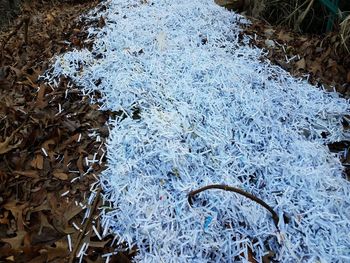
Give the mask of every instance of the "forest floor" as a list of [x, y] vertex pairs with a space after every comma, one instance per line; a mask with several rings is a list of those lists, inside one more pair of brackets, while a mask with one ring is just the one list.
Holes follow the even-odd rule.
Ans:
[[[102, 255], [114, 249], [110, 246], [111, 237], [107, 236], [102, 240], [97, 238], [92, 226], [99, 230], [99, 221], [97, 217], [86, 230], [90, 233], [82, 238], [78, 237], [87, 221], [83, 222], [84, 214], [83, 208], [93, 204], [87, 204], [91, 186], [98, 179], [98, 175], [104, 166], [104, 141], [108, 134], [108, 128], [104, 125], [110, 114], [106, 112], [97, 111], [97, 106], [89, 104], [89, 99], [76, 90], [66, 91], [66, 86], [62, 84], [59, 88], [53, 89], [39, 81], [38, 77], [47, 69], [53, 56], [71, 49], [90, 45], [89, 41], [85, 42], [86, 36], [85, 27], [93, 26], [77, 20], [79, 16], [97, 5], [99, 1], [69, 1], [59, 4], [46, 3], [42, 4], [38, 0], [24, 6], [24, 10], [7, 30], [0, 33], [1, 46], [0, 89], [0, 241], [0, 262], [62, 262], [69, 259], [71, 254], [68, 239], [76, 248], [78, 238], [81, 246], [88, 238], [91, 249], [87, 251], [86, 262], [104, 262]], [[93, 154], [98, 152], [101, 162], [95, 164], [92, 171], [87, 172], [86, 158], [93, 158]], [[115, 255], [115, 262], [129, 262], [121, 255]], [[100, 21], [95, 21], [95, 26], [102, 26]], [[60, 113], [60, 108], [64, 109], [64, 113]], [[26, 32], [26, 22], [29, 26]]]
[[[21, 13], [6, 30], [0, 31], [0, 220], [0, 262], [73, 262], [83, 244], [89, 242], [89, 247], [84, 258], [85, 262], [105, 262], [104, 255], [113, 251], [113, 236], [99, 237], [101, 230], [99, 225], [98, 208], [103, 202], [97, 198], [95, 203], [89, 200], [91, 191], [105, 165], [105, 148], [104, 143], [110, 132], [104, 123], [116, 113], [98, 111], [98, 105], [89, 104], [89, 98], [73, 87], [67, 91], [68, 81], [63, 81], [59, 88], [54, 89], [37, 79], [48, 68], [52, 57], [74, 48], [78, 49], [91, 46], [93, 40], [87, 38], [87, 26], [104, 27], [103, 17], [87, 24], [84, 20], [78, 21], [79, 16], [96, 6], [100, 1], [94, 1], [69, 1], [58, 4], [44, 4], [38, 0], [26, 5]], [[310, 83], [323, 83], [328, 90], [335, 89], [345, 97], [350, 98], [350, 57], [340, 46], [340, 40], [335, 33], [324, 37], [297, 34], [282, 28], [277, 28], [260, 21], [253, 20], [253, 24], [245, 29], [245, 33], [252, 36], [252, 44], [269, 50], [268, 58], [295, 76], [305, 77], [308, 73]], [[128, 251], [112, 256], [109, 262], [129, 262], [136, 251]], [[341, 151], [350, 146], [347, 142], [331, 145], [334, 151]], [[93, 212], [86, 218], [85, 207], [90, 207]], [[343, 162], [350, 163], [350, 156], [344, 156]], [[100, 160], [93, 163], [93, 170], [88, 162], [92, 160]]]

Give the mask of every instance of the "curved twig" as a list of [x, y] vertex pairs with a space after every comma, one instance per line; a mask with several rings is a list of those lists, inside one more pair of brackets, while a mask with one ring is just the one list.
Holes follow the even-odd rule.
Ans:
[[212, 189], [216, 189], [233, 192], [244, 196], [259, 204], [265, 208], [272, 214], [272, 218], [276, 227], [278, 228], [278, 226], [279, 218], [277, 214], [274, 210], [272, 210], [274, 209], [261, 199], [253, 195], [238, 188], [226, 185], [212, 184], [214, 185], [208, 185], [198, 189], [190, 192], [188, 195], [188, 201], [192, 206], [192, 199], [195, 195], [207, 190]]

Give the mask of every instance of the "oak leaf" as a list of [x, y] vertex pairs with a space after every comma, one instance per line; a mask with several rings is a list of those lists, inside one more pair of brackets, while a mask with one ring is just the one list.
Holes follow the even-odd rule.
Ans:
[[11, 145], [10, 143], [12, 140], [14, 136], [14, 132], [13, 134], [6, 138], [5, 141], [1, 142], [0, 143], [0, 155], [3, 154], [4, 154], [12, 150], [17, 148], [22, 142], [22, 140], [21, 140], [16, 143]]
[[1, 241], [6, 243], [10, 244], [12, 249], [19, 249], [22, 245], [24, 238], [27, 233], [26, 231], [17, 231], [16, 234], [16, 236], [11, 238], [2, 238]]
[[304, 58], [301, 59], [295, 63], [297, 71], [298, 70], [304, 70], [306, 66], [306, 62]]
[[39, 154], [30, 162], [32, 163], [30, 163], [32, 167], [37, 169], [42, 170], [43, 168], [43, 156], [40, 154]]
[[68, 175], [66, 173], [62, 172], [53, 172], [53, 176], [61, 180], [68, 180]]

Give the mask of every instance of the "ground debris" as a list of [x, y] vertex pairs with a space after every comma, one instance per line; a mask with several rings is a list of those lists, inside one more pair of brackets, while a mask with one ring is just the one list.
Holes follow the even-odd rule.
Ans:
[[[48, 67], [50, 59], [56, 54], [75, 48], [81, 48], [92, 44], [92, 40], [85, 42], [88, 33], [84, 30], [85, 23], [84, 19], [77, 20], [78, 16], [97, 5], [99, 1], [61, 1], [61, 3], [44, 3], [40, 1], [29, 1], [23, 7], [23, 13], [13, 22], [14, 26], [5, 32], [0, 32], [0, 192], [0, 262], [66, 262], [74, 246], [87, 210], [90, 206], [87, 199], [91, 192], [92, 185], [98, 178], [98, 174], [104, 167], [104, 142], [108, 132], [103, 127], [110, 114], [98, 111], [96, 105], [91, 105], [88, 99], [72, 86], [69, 80], [62, 80], [57, 89], [47, 85], [37, 79]], [[90, 248], [86, 251], [89, 262], [103, 262], [102, 255], [113, 251], [110, 237], [97, 238], [99, 219], [94, 215], [93, 225], [96, 231], [90, 225], [89, 236]], [[88, 136], [93, 128], [100, 138]], [[26, 32], [21, 24], [24, 20], [28, 22], [28, 28]], [[103, 18], [95, 22], [95, 26], [103, 26]], [[87, 163], [93, 157], [99, 161]], [[88, 26], [94, 26], [92, 21]]]
[[[350, 99], [350, 56], [347, 50], [342, 47], [342, 40], [339, 35], [333, 32], [322, 35], [314, 35], [297, 33], [285, 27], [281, 27], [272, 26], [261, 20], [251, 18], [252, 23], [245, 26], [242, 34], [251, 36], [251, 44], [264, 49], [268, 52], [266, 56], [272, 63], [281, 67], [296, 77], [306, 78], [309, 83], [323, 88], [328, 91], [336, 91], [344, 97]], [[347, 178], [350, 179], [349, 153], [349, 142], [348, 140], [340, 142], [327, 145], [332, 152], [342, 153], [341, 158]], [[345, 120], [343, 124], [345, 130], [349, 130], [349, 126]]]
[[338, 34], [332, 32], [325, 35], [300, 34], [284, 27], [280, 27], [272, 26], [263, 21], [251, 18], [252, 24], [246, 26], [242, 34], [247, 34], [251, 36], [251, 43], [268, 51], [267, 57], [271, 62], [280, 66], [284, 69], [288, 71], [294, 76], [307, 78], [312, 84], [316, 85], [320, 83], [329, 91], [335, 90], [348, 98], [350, 97], [350, 57], [348, 51], [343, 48], [342, 44], [342, 40]]

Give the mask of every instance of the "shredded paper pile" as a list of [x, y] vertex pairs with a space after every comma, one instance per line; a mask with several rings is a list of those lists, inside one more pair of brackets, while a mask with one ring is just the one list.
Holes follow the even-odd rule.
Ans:
[[[105, 17], [106, 27], [89, 29], [90, 36], [96, 38], [92, 50], [75, 50], [57, 57], [46, 79], [53, 84], [61, 76], [67, 77], [93, 98], [96, 90], [103, 95], [99, 100], [102, 110], [109, 109], [120, 113], [120, 117], [109, 121], [111, 129], [107, 145], [108, 167], [102, 174], [101, 184], [105, 194], [105, 203], [101, 215], [105, 233], [114, 233], [120, 243], [125, 242], [131, 247], [136, 245], [139, 250], [135, 262], [221, 262], [246, 261], [250, 252], [261, 263], [264, 255], [273, 250], [275, 260], [283, 262], [350, 262], [350, 184], [344, 178], [339, 157], [329, 151], [326, 145], [344, 138], [341, 122], [344, 115], [349, 114], [349, 103], [334, 93], [329, 93], [308, 84], [305, 80], [296, 79], [264, 58], [264, 51], [248, 45], [249, 37], [239, 38], [241, 24], [250, 23], [241, 16], [219, 7], [212, 0], [153, 0], [147, 1], [111, 0], [102, 13], [90, 13], [91, 19]], [[268, 211], [258, 204], [242, 196], [219, 190], [208, 190], [198, 195], [190, 206], [187, 196], [190, 191], [211, 184], [224, 184], [237, 187], [262, 199], [278, 213], [280, 220], [277, 228]]]

